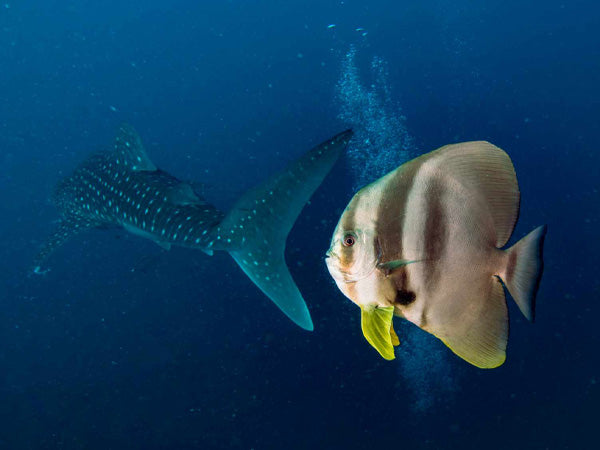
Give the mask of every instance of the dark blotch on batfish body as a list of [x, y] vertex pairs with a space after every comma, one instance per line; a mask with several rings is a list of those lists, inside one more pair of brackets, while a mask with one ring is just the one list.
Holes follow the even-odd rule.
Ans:
[[405, 290], [397, 290], [397, 294], [395, 299], [395, 303], [398, 304], [405, 306], [410, 304], [415, 301], [417, 295], [413, 292]]
[[[386, 360], [394, 357], [393, 348], [398, 342], [392, 328], [392, 314], [406, 319], [439, 338], [456, 354], [473, 365], [483, 368], [497, 367], [505, 361], [508, 336], [508, 316], [503, 283], [525, 316], [533, 321], [536, 295], [543, 269], [542, 249], [547, 227], [539, 227], [509, 248], [504, 248], [512, 234], [519, 212], [520, 194], [512, 162], [504, 151], [489, 143], [480, 141], [449, 145], [410, 161], [359, 191], [353, 198], [342, 215], [333, 236], [326, 263], [340, 290], [362, 309], [361, 324], [366, 338]], [[350, 232], [358, 237], [355, 245], [343, 247], [339, 239]]]

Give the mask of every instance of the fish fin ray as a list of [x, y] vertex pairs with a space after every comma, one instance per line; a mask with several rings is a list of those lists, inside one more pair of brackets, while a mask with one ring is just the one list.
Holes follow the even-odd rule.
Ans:
[[545, 237], [548, 227], [544, 225], [537, 228], [524, 237], [507, 250], [508, 256], [508, 264], [501, 277], [505, 283], [509, 292], [514, 299], [523, 315], [530, 321], [534, 321], [535, 309], [535, 299], [543, 271], [543, 246]]
[[482, 195], [493, 221], [496, 234], [496, 247], [505, 246], [511, 235], [518, 218], [519, 210], [520, 194], [515, 171], [509, 156], [501, 149], [486, 141], [474, 141], [445, 146], [424, 156], [437, 164], [445, 176], [449, 176], [454, 178], [469, 189]]
[[390, 325], [390, 334], [392, 345], [395, 347], [400, 345], [400, 342], [398, 337], [393, 327], [393, 320], [392, 323]]
[[508, 314], [503, 286], [497, 277], [492, 277], [488, 285], [487, 296], [483, 300], [480, 289], [472, 289], [473, 295], [457, 303], [463, 306], [461, 310], [449, 315], [448, 310], [440, 311], [444, 316], [437, 325], [427, 326], [426, 329], [437, 337], [457, 355], [471, 364], [481, 368], [494, 368], [503, 364], [506, 358], [506, 349], [508, 337]]
[[389, 360], [395, 359], [394, 346], [399, 345], [399, 340], [393, 329], [393, 314], [394, 310], [393, 306], [387, 307], [371, 308], [373, 307], [361, 306], [361, 328], [364, 336], [371, 346], [375, 348], [384, 359]]

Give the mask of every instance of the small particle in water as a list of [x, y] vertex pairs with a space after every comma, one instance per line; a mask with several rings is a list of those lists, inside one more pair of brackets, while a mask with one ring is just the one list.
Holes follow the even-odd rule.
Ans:
[[10, 9], [10, 5], [9, 3], [5, 3], [4, 6], [5, 9]]
[[336, 26], [336, 24], [330, 24], [326, 27], [329, 29], [335, 28]]
[[297, 56], [297, 58], [301, 59], [305, 56], [301, 53], [298, 53]]
[[364, 31], [364, 28], [360, 27], [359, 27], [354, 30], [358, 32]]
[[368, 32], [367, 33], [366, 31], [362, 33], [363, 38], [365, 36], [367, 36]]
[[117, 112], [117, 108], [114, 106], [110, 105], [109, 107], [111, 111], [116, 112]]

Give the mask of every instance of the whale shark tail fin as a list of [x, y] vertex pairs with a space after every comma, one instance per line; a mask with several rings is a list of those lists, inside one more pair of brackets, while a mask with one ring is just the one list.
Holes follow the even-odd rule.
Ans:
[[224, 247], [248, 276], [291, 320], [304, 329], [313, 330], [313, 324], [307, 306], [290, 274], [285, 262], [284, 254], [287, 236], [304, 206], [329, 172], [352, 137], [352, 130], [347, 130], [322, 143], [308, 152], [262, 184], [248, 191], [238, 200], [219, 226], [220, 232], [224, 237], [235, 236], [229, 248]]

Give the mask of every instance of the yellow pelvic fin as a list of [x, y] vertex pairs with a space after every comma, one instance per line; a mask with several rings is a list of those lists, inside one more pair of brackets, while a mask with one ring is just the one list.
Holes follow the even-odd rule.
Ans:
[[393, 321], [390, 325], [390, 331], [391, 341], [394, 347], [401, 345], [398, 337], [393, 327]]
[[392, 327], [392, 322], [394, 309], [393, 306], [384, 307], [365, 306], [361, 308], [361, 327], [364, 335], [367, 340], [381, 355], [385, 360], [392, 360], [395, 358], [394, 351], [394, 345], [399, 345], [399, 340]]

